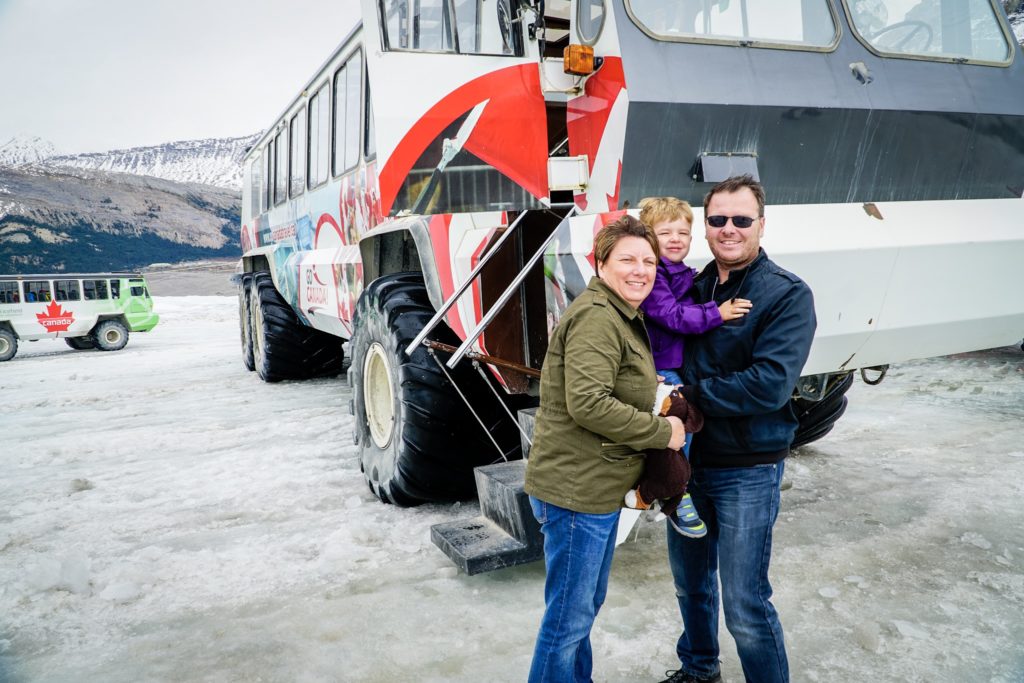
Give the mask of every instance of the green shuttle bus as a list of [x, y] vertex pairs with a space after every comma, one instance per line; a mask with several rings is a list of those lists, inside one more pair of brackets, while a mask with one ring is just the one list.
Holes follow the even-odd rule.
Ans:
[[153, 311], [153, 302], [143, 276], [138, 273], [113, 273], [71, 274], [0, 275], [0, 362], [10, 360], [16, 354], [19, 342], [62, 337], [70, 347], [77, 350], [94, 349], [105, 351], [119, 350], [126, 345], [130, 332], [144, 332], [153, 329], [160, 318]]

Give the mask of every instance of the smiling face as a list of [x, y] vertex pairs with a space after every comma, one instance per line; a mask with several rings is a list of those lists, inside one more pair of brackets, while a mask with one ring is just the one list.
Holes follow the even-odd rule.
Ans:
[[657, 257], [648, 241], [642, 238], [633, 236], [624, 236], [617, 241], [605, 261], [598, 263], [597, 273], [605, 283], [623, 299], [636, 309], [652, 291], [655, 276]]
[[745, 267], [755, 260], [758, 254], [760, 240], [764, 230], [765, 220], [763, 216], [759, 217], [759, 206], [754, 194], [748, 187], [743, 187], [735, 192], [718, 192], [711, 197], [704, 216], [745, 216], [755, 219], [749, 228], [737, 228], [730, 219], [722, 228], [715, 228], [709, 225], [705, 217], [706, 237], [717, 264], [721, 280], [726, 281], [728, 271]]
[[679, 218], [675, 220], [659, 222], [652, 227], [660, 247], [661, 256], [672, 263], [679, 263], [687, 256], [690, 248], [692, 233], [691, 223], [684, 218]]

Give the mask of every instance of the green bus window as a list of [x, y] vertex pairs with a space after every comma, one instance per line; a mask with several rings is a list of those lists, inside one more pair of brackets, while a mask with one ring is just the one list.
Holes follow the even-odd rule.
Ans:
[[18, 283], [15, 281], [5, 281], [0, 283], [0, 303], [20, 303], [19, 287]]
[[79, 284], [78, 280], [55, 280], [56, 298], [57, 301], [77, 301], [81, 300]]

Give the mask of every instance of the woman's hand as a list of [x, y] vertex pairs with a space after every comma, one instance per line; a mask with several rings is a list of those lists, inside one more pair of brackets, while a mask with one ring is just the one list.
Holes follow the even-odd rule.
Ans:
[[667, 419], [672, 427], [672, 433], [667, 447], [674, 450], [679, 450], [685, 445], [686, 432], [683, 423], [678, 417], [668, 415]]

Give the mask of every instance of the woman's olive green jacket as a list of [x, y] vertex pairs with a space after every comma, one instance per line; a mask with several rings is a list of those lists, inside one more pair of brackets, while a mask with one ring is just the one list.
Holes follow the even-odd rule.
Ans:
[[569, 307], [552, 335], [542, 371], [540, 391], [541, 403], [536, 418], [534, 438], [527, 465], [525, 491], [539, 499], [573, 511], [600, 514], [620, 509], [625, 493], [635, 485], [643, 470], [643, 449], [666, 447], [671, 437], [671, 426], [666, 419], [652, 415], [657, 379], [642, 314], [619, 297], [605, 282], [594, 276], [585, 291]]

